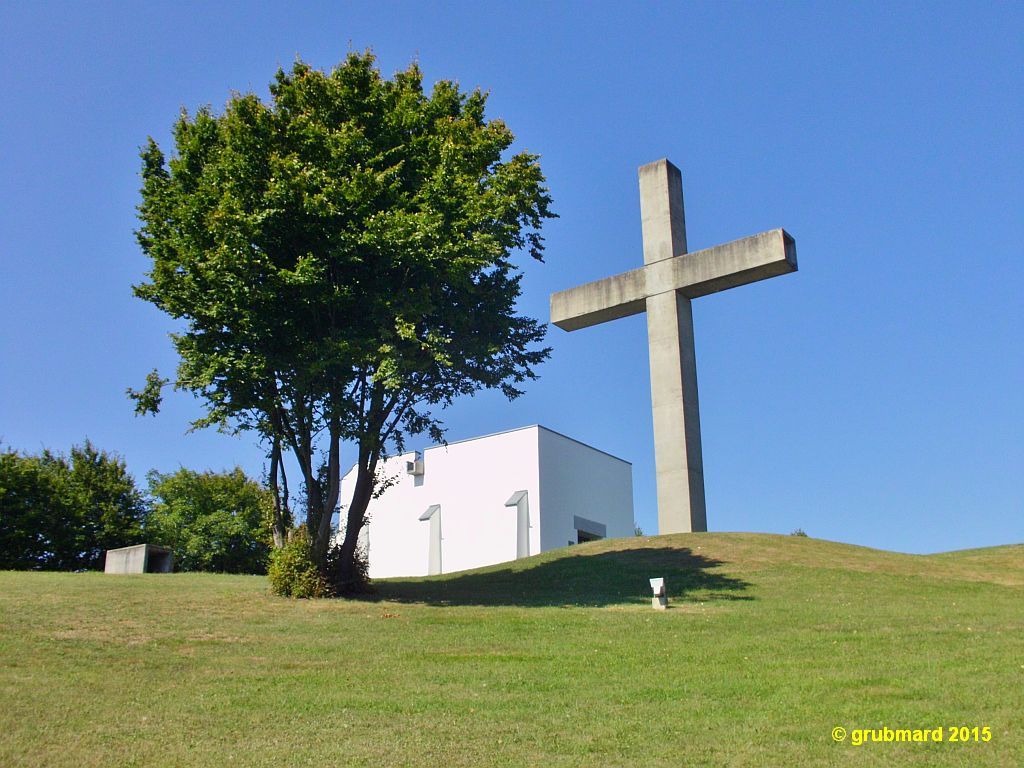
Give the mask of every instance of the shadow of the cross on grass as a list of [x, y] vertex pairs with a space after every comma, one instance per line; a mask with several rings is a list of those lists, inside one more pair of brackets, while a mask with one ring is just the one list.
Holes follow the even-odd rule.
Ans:
[[450, 605], [562, 606], [570, 605], [595, 606], [649, 603], [651, 598], [650, 578], [665, 577], [670, 601], [705, 600], [752, 600], [742, 593], [750, 584], [742, 579], [715, 572], [724, 562], [699, 555], [686, 548], [657, 547], [587, 552], [591, 545], [580, 545], [572, 556], [557, 555], [517, 561], [465, 573], [423, 578], [396, 578], [374, 582], [374, 592], [363, 599]]

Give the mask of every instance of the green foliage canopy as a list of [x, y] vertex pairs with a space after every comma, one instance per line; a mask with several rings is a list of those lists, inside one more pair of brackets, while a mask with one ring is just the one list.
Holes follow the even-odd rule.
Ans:
[[96, 448], [88, 439], [82, 446], [73, 446], [69, 458], [46, 451], [37, 456], [23, 455], [9, 449], [0, 454], [0, 569], [43, 569], [58, 570], [101, 569], [106, 549], [140, 543], [146, 512], [145, 502], [121, 458]]
[[173, 549], [176, 565], [180, 570], [237, 573], [265, 573], [271, 545], [270, 521], [273, 509], [273, 498], [269, 491], [236, 467], [232, 472], [198, 472], [182, 468], [175, 473], [163, 474], [153, 471], [148, 476], [152, 505], [146, 528], [150, 540]]

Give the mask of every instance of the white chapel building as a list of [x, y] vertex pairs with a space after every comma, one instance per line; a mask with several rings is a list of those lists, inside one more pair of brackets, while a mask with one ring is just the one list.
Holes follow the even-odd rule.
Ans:
[[[418, 576], [459, 571], [502, 562], [585, 541], [633, 535], [632, 464], [539, 425], [533, 426], [455, 442], [389, 458], [379, 470], [383, 479], [392, 479], [392, 485], [368, 505], [369, 524], [363, 530], [363, 543], [369, 550], [370, 577]], [[342, 520], [355, 488], [354, 468], [341, 481]]]

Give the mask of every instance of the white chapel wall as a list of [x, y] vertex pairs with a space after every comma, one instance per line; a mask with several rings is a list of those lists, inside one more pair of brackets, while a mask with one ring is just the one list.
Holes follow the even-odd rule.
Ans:
[[[419, 519], [431, 505], [440, 505], [441, 573], [448, 573], [513, 560], [517, 553], [517, 509], [504, 506], [517, 491], [526, 491], [529, 511], [529, 554], [535, 554], [576, 541], [575, 516], [604, 525], [608, 538], [633, 535], [632, 468], [629, 463], [544, 428], [530, 427], [430, 448], [423, 452], [423, 476], [408, 475], [405, 462], [416, 459], [413, 451], [386, 461], [382, 475], [394, 478], [394, 484], [369, 506], [370, 521], [364, 541], [369, 541], [370, 577], [419, 576], [428, 574], [432, 521]], [[354, 473], [350, 472], [342, 481], [341, 502], [347, 507], [353, 491]]]
[[563, 546], [576, 541], [575, 515], [607, 526], [607, 538], [632, 536], [634, 532], [632, 467], [629, 463], [555, 432], [540, 428], [539, 445], [542, 520], [541, 543], [543, 551]]
[[[441, 550], [441, 571], [445, 573], [516, 559], [516, 508], [503, 506], [516, 491], [527, 490], [530, 507], [530, 554], [540, 552], [538, 453], [538, 427], [532, 427], [430, 448], [422, 453], [424, 474], [420, 477], [406, 474], [405, 462], [414, 460], [414, 452], [389, 459], [384, 465], [384, 474], [397, 480], [379, 499], [371, 501], [369, 531], [370, 577], [376, 578], [425, 575], [428, 571], [430, 523], [418, 519], [430, 505], [440, 504]], [[341, 502], [347, 507], [353, 493], [354, 473], [350, 472], [342, 481]]]

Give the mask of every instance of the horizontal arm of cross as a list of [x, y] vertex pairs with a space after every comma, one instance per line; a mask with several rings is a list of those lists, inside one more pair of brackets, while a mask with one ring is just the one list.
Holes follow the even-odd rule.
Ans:
[[681, 291], [687, 298], [695, 298], [738, 286], [795, 271], [797, 267], [795, 240], [782, 229], [775, 229], [718, 246], [657, 261], [624, 273], [553, 294], [551, 298], [551, 323], [568, 332], [645, 311], [647, 298], [667, 291]]

